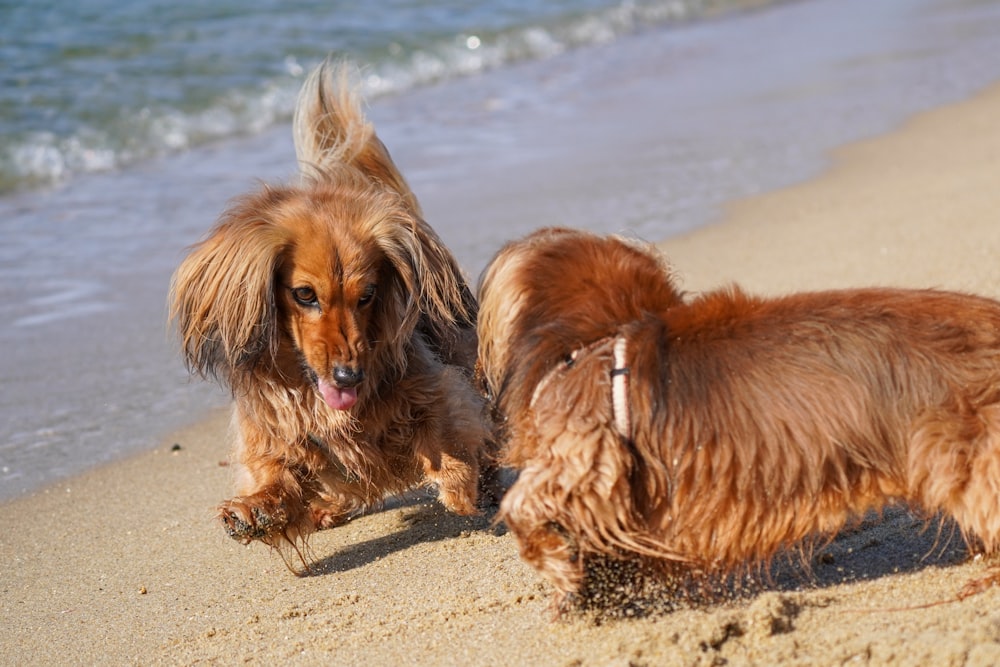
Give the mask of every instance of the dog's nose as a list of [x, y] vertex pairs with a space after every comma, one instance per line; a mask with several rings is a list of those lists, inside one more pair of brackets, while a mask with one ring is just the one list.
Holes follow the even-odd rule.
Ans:
[[344, 366], [339, 366], [334, 368], [333, 373], [333, 379], [338, 387], [345, 388], [354, 387], [360, 383], [364, 378], [364, 374], [363, 370]]

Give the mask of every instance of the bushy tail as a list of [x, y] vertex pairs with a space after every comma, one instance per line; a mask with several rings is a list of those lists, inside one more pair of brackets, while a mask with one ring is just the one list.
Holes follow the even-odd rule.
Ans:
[[362, 101], [357, 92], [357, 69], [346, 63], [337, 63], [328, 59], [310, 73], [299, 94], [293, 121], [293, 134], [296, 153], [304, 178], [317, 181], [323, 180], [325, 173], [343, 164], [351, 165], [398, 193], [415, 216], [422, 217], [419, 203], [362, 111]]

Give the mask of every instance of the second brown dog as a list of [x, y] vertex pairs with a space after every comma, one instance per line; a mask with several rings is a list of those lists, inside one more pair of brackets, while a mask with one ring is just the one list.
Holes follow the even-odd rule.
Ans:
[[688, 299], [677, 289], [667, 266], [654, 248], [616, 238], [551, 228], [505, 246], [487, 269], [480, 286], [480, 364], [486, 386], [499, 412], [506, 416], [506, 461], [520, 473], [499, 512], [518, 542], [521, 555], [553, 584], [561, 597], [582, 590], [591, 559], [636, 561], [672, 571], [730, 572], [748, 563], [761, 562], [808, 537], [834, 534], [851, 517], [898, 501], [953, 518], [972, 547], [995, 553], [1000, 547], [1000, 303], [986, 298], [933, 290], [867, 289], [806, 293], [764, 300], [732, 287]]

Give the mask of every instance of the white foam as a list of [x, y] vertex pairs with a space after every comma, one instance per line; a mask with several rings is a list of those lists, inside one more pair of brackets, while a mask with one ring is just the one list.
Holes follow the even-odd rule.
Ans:
[[16, 317], [10, 324], [15, 327], [31, 327], [59, 321], [109, 311], [114, 305], [105, 300], [94, 298], [104, 290], [100, 283], [74, 280], [51, 280], [32, 286], [40, 294], [26, 299], [20, 306], [36, 312]]

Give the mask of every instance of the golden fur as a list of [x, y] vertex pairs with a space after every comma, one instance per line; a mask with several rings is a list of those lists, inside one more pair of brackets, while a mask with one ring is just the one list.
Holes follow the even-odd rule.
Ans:
[[[985, 298], [935, 290], [863, 289], [796, 294], [772, 299], [753, 297], [734, 287], [688, 298], [678, 291], [669, 270], [655, 249], [619, 238], [548, 228], [504, 247], [486, 270], [480, 284], [479, 361], [484, 384], [504, 423], [505, 459], [520, 475], [501, 503], [500, 513], [518, 542], [521, 555], [555, 586], [560, 600], [585, 588], [588, 563], [611, 559], [661, 572], [731, 573], [811, 537], [832, 535], [850, 518], [897, 501], [953, 518], [971, 546], [993, 553], [1000, 549], [1000, 303]], [[623, 432], [615, 426], [612, 384], [613, 346], [624, 339], [629, 425]]]
[[294, 125], [296, 149], [302, 168], [302, 184], [264, 188], [236, 200], [178, 268], [172, 281], [171, 308], [188, 366], [203, 376], [215, 377], [233, 390], [237, 436], [233, 457], [237, 496], [221, 504], [218, 512], [229, 534], [237, 540], [294, 545], [315, 530], [333, 526], [384, 497], [424, 484], [435, 483], [445, 507], [462, 514], [476, 513], [478, 480], [490, 436], [483, 420], [484, 403], [469, 381], [475, 356], [476, 303], [453, 257], [423, 218], [416, 199], [362, 113], [344, 68], [324, 64], [311, 74], [300, 93]]

